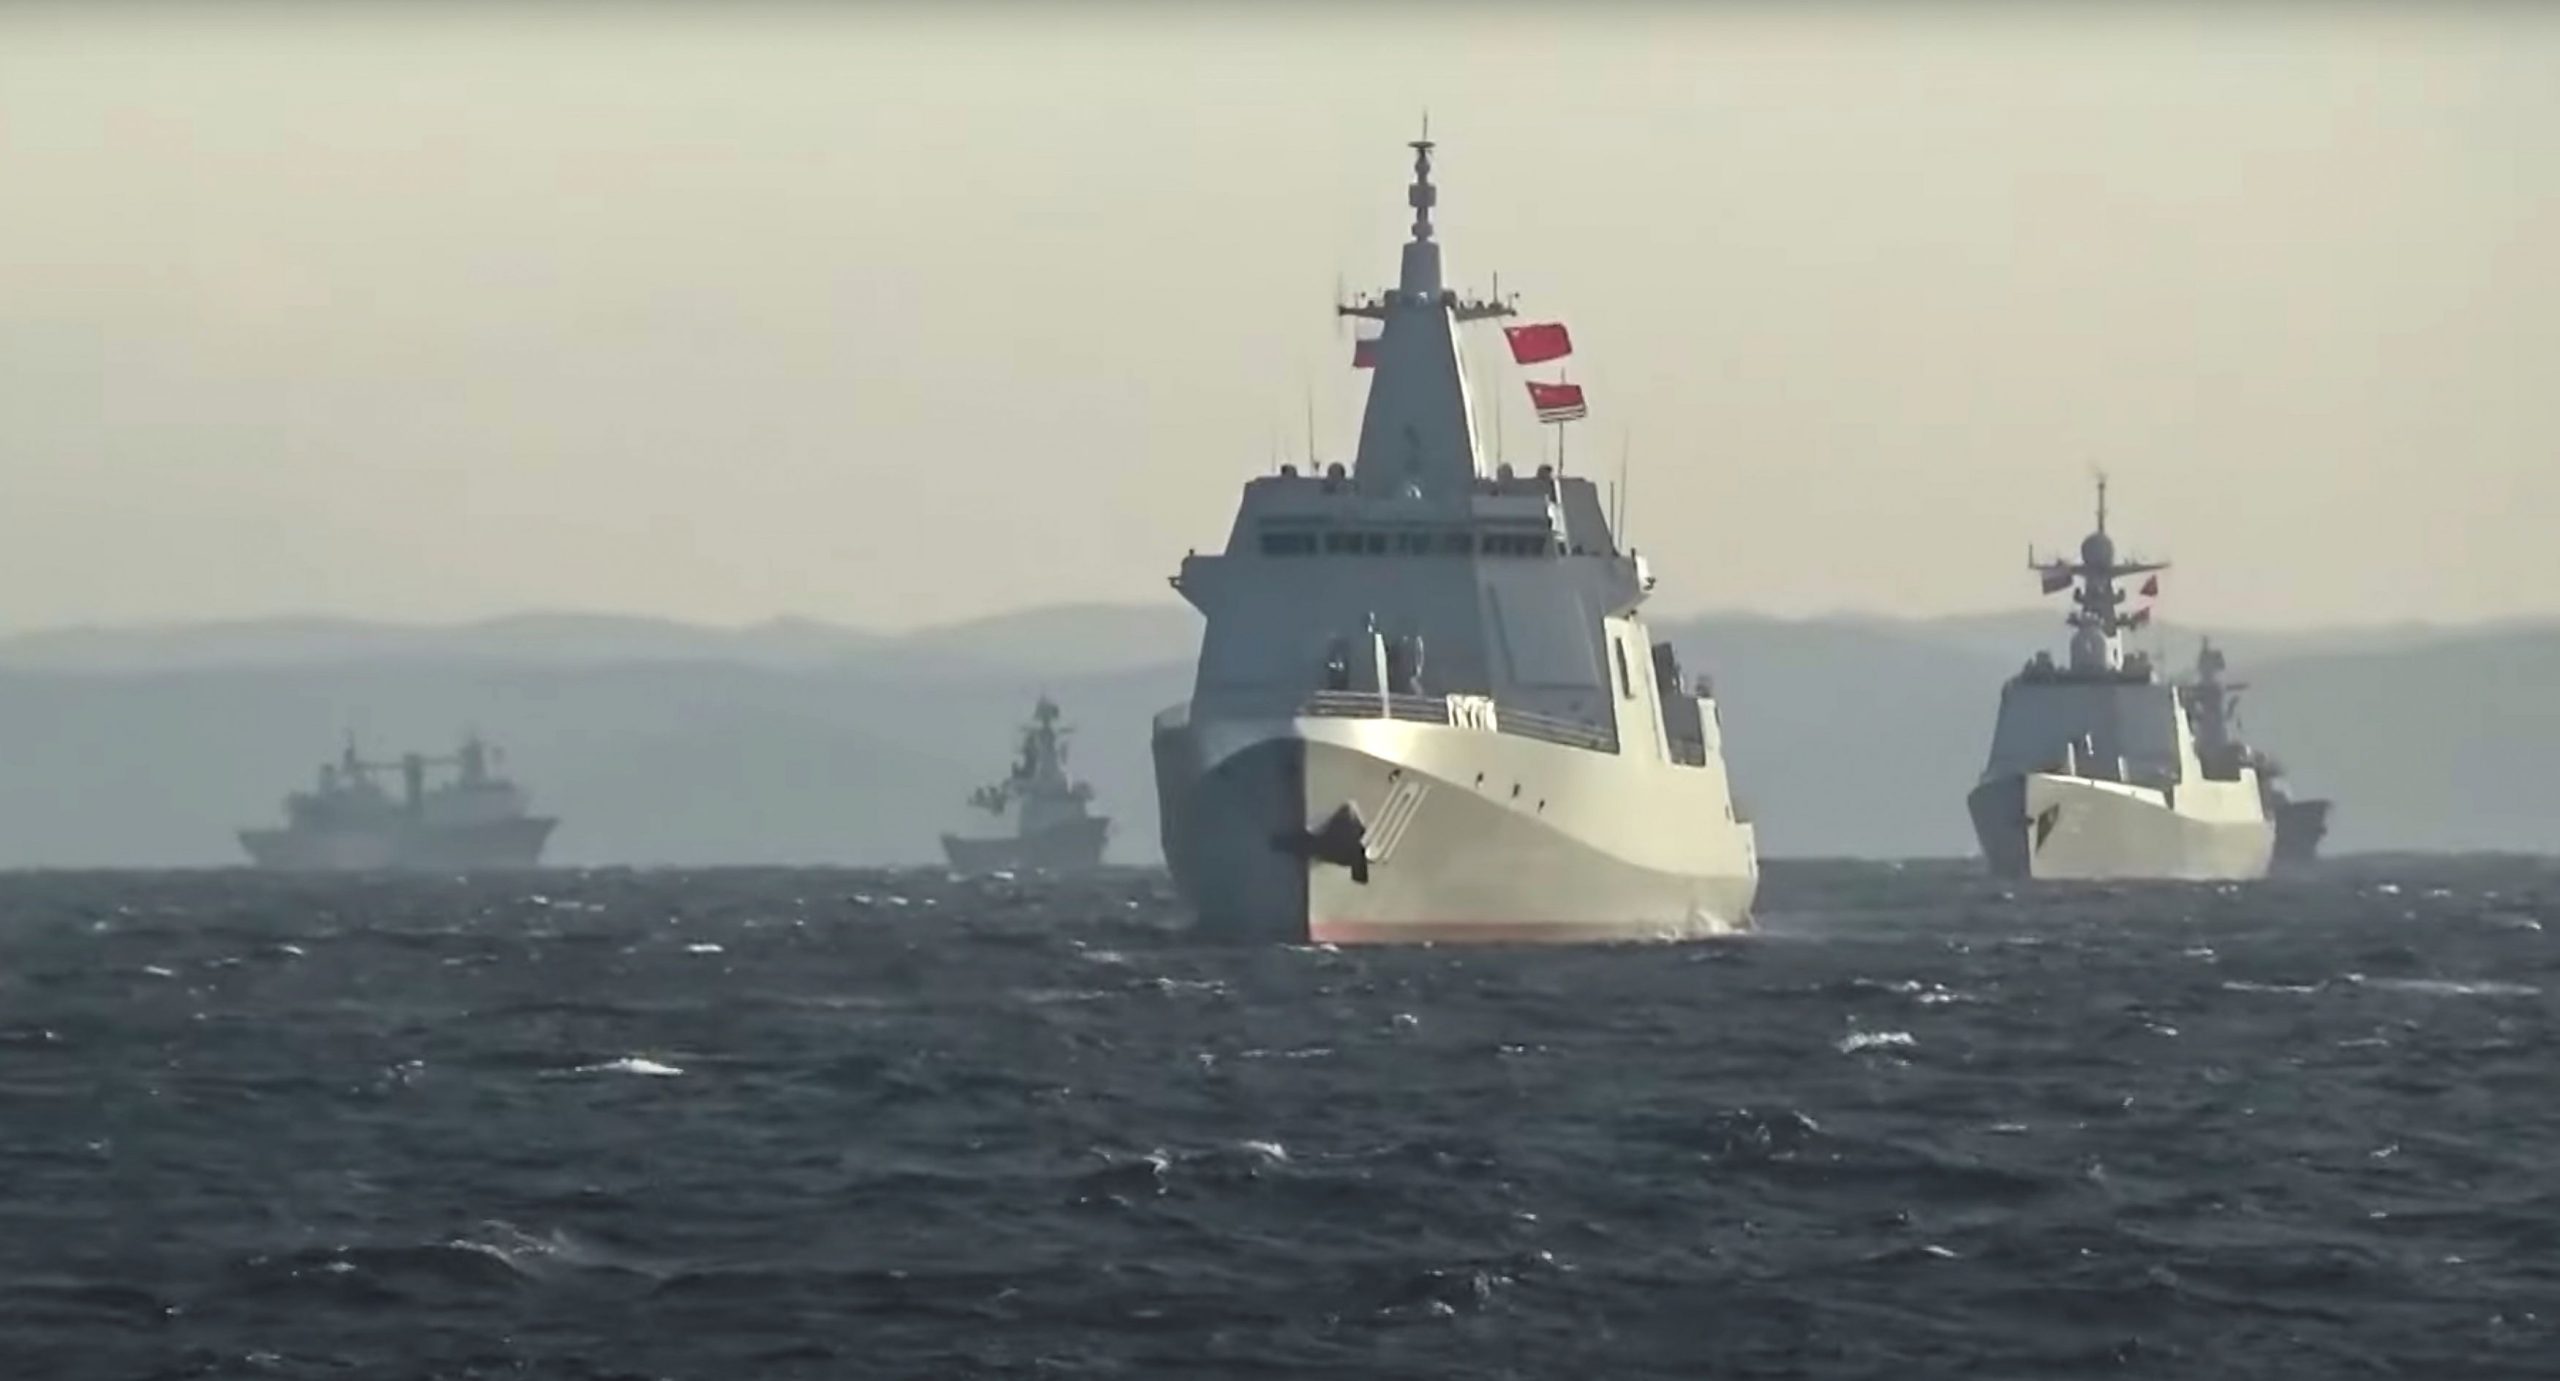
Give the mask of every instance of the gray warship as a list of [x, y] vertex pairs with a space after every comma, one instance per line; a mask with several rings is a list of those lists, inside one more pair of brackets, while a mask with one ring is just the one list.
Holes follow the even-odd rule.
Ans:
[[1108, 839], [1110, 820], [1089, 812], [1092, 791], [1088, 783], [1071, 780], [1066, 771], [1068, 729], [1059, 723], [1059, 708], [1044, 694], [1036, 704], [1033, 721], [1023, 729], [1015, 764], [1006, 780], [974, 791], [969, 804], [1011, 826], [1003, 835], [975, 837], [944, 834], [941, 839], [950, 866], [964, 872], [1021, 871], [1072, 872], [1098, 867]]
[[2300, 866], [2313, 861], [2326, 832], [2331, 803], [2328, 799], [2294, 797], [2284, 782], [2285, 770], [2276, 758], [2246, 743], [2239, 734], [2238, 703], [2247, 683], [2223, 679], [2228, 664], [2225, 654], [2208, 639], [2201, 640], [2193, 675], [2182, 687], [2194, 725], [2201, 755], [2210, 769], [2216, 762], [2245, 764], [2256, 772], [2263, 803], [2275, 826], [2273, 861], [2276, 866]]
[[2202, 754], [2181, 689], [2161, 679], [2147, 656], [2125, 650], [2121, 634], [2148, 621], [2147, 611], [2127, 615], [2117, 581], [2166, 569], [2166, 563], [2121, 560], [2107, 526], [2106, 481], [2098, 481], [2097, 526], [2081, 543], [2079, 561], [2030, 562], [2046, 593], [2073, 591], [2067, 664], [2042, 651], [2003, 687], [1988, 763], [1967, 802], [1983, 855], [1993, 873], [2004, 877], [2067, 880], [2152, 879], [2224, 880], [2261, 878], [2269, 870], [2275, 834], [2255, 766], [2235, 754]]
[[1717, 702], [1648, 631], [1638, 609], [1656, 585], [1645, 558], [1619, 544], [1594, 483], [1543, 464], [1531, 475], [1486, 461], [1458, 340], [1461, 325], [1515, 314], [1511, 302], [1468, 298], [1447, 287], [1434, 222], [1433, 142], [1413, 142], [1412, 225], [1395, 289], [1337, 306], [1340, 315], [1378, 326], [1357, 355], [1373, 369], [1353, 465], [1288, 466], [1247, 482], [1223, 552], [1187, 555], [1170, 583], [1205, 618], [1192, 698], [1159, 714], [1151, 735], [1165, 860], [1204, 932], [1221, 938], [1323, 943], [1548, 942], [1676, 938], [1749, 928], [1758, 879], [1755, 834], [1730, 792]]
[[[496, 773], [497, 752], [471, 734], [450, 757], [411, 753], [388, 763], [363, 760], [351, 738], [337, 762], [320, 766], [314, 789], [287, 795], [284, 827], [243, 829], [238, 838], [255, 864], [261, 868], [302, 871], [430, 870], [441, 871], [500, 871], [534, 868], [558, 820], [529, 813], [526, 794], [512, 781]], [[402, 789], [396, 797], [376, 780], [376, 774], [398, 772]], [[426, 776], [430, 767], [455, 768], [453, 779], [430, 786]]]

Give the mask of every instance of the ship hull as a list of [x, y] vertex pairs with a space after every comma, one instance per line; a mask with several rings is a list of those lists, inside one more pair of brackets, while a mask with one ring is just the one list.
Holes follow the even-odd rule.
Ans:
[[1758, 880], [1752, 828], [1732, 819], [1721, 773], [1456, 727], [1378, 719], [1306, 718], [1160, 726], [1154, 745], [1167, 865], [1205, 933], [1227, 939], [1348, 944], [1583, 942], [1680, 939], [1749, 929]]
[[240, 842], [256, 867], [282, 871], [337, 872], [394, 871], [515, 871], [535, 868], [557, 821], [548, 817], [523, 817], [480, 824], [429, 829], [315, 831], [241, 830]]
[[945, 834], [941, 841], [950, 866], [960, 872], [1031, 871], [1062, 873], [1086, 871], [1099, 867], [1107, 841], [1110, 823], [1107, 817], [1091, 816], [1065, 822], [1039, 832], [1021, 836], [975, 838]]
[[2327, 830], [2327, 819], [2331, 803], [2326, 799], [2288, 800], [2275, 805], [2275, 839], [2274, 858], [2277, 865], [2301, 866], [2313, 862]]
[[2040, 880], [2253, 880], [2267, 875], [2274, 849], [2275, 826], [2261, 814], [2213, 818], [2173, 809], [2160, 791], [2047, 772], [2002, 776], [1980, 784], [1967, 799], [1984, 860], [1996, 876]]

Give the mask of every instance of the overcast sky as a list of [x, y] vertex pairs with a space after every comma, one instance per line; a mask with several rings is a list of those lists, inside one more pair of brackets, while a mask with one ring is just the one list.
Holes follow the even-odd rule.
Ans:
[[[587, 6], [538, 22], [501, 7], [0, 8], [0, 627], [316, 612], [443, 620], [542, 607], [741, 621], [791, 614], [894, 627], [1063, 600], [1156, 601], [1183, 550], [1222, 542], [1241, 481], [1288, 453], [1347, 454], [1361, 391], [1332, 295], [1391, 281], [1414, 127], [1429, 108], [1452, 273], [1572, 326], [1592, 404], [1568, 463], [1632, 467], [1632, 534], [1662, 575], [1662, 608], [1924, 615], [2031, 603], [2023, 549], [2077, 540], [2095, 465], [2115, 475], [2120, 535], [2174, 561], [2163, 612], [2192, 621], [2300, 625], [2560, 613], [2560, 15], [2526, 7], [1985, 8], [1373, 7], [1215, 11], [1072, 5], [854, 10]], [[1515, 460], [1542, 441], [1495, 338], [1475, 355]]]

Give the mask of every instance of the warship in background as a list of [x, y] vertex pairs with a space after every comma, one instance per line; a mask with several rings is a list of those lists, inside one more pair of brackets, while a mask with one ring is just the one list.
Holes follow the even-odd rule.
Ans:
[[1013, 770], [1004, 781], [976, 790], [969, 804], [1010, 824], [1010, 833], [982, 838], [943, 834], [942, 843], [951, 867], [964, 872], [1021, 871], [1072, 872], [1098, 867], [1108, 838], [1110, 819], [1089, 813], [1092, 791], [1088, 783], [1071, 780], [1066, 771], [1068, 729], [1059, 724], [1059, 708], [1044, 695], [1037, 701], [1032, 722], [1024, 728]]
[[[1292, 464], [1246, 483], [1223, 553], [1188, 555], [1171, 584], [1205, 619], [1192, 699], [1157, 716], [1152, 739], [1164, 853], [1175, 882], [1209, 935], [1296, 943], [1549, 942], [1675, 938], [1748, 928], [1758, 880], [1755, 834], [1730, 793], [1718, 708], [1705, 682], [1686, 678], [1669, 644], [1652, 642], [1638, 609], [1656, 583], [1643, 557], [1622, 547], [1594, 483], [1542, 464], [1532, 476], [1486, 462], [1457, 337], [1461, 324], [1514, 315], [1510, 302], [1471, 299], [1447, 287], [1433, 221], [1432, 141], [1413, 142], [1412, 225], [1396, 288], [1337, 309], [1381, 329], [1357, 344], [1354, 362], [1373, 370], [1354, 462], [1303, 474]], [[1511, 327], [1514, 357], [1535, 364], [1567, 354], [1561, 325]], [[1581, 415], [1578, 388], [1531, 383], [1544, 422]], [[1553, 344], [1523, 348], [1530, 331]]]
[[2138, 575], [2150, 577], [2143, 593], [2157, 593], [2156, 576], [2167, 564], [2120, 560], [2107, 526], [2106, 481], [2098, 480], [2097, 527], [2081, 544], [2079, 561], [2034, 562], [2046, 594], [2074, 589], [2068, 664], [2041, 652], [2004, 686], [1988, 764], [1967, 802], [1985, 860], [1998, 876], [2037, 879], [2255, 879], [2269, 871], [2276, 833], [2256, 768], [2237, 754], [2202, 754], [2181, 689], [2159, 679], [2148, 657], [2126, 651], [2120, 635], [2148, 622], [2148, 609], [2128, 614], [2117, 581]]
[[2295, 799], [2283, 783], [2284, 769], [2274, 757], [2247, 744], [2240, 736], [2238, 717], [2239, 694], [2248, 683], [2224, 680], [2227, 658], [2208, 638], [2201, 641], [2193, 677], [2182, 689], [2193, 721], [2200, 754], [2211, 771], [2216, 764], [2243, 764], [2255, 771], [2265, 808], [2275, 823], [2274, 862], [2282, 866], [2311, 863], [2326, 832], [2331, 803], [2328, 799]]
[[[269, 869], [311, 871], [429, 870], [444, 871], [497, 871], [535, 868], [557, 818], [530, 814], [525, 792], [495, 771], [498, 754], [474, 734], [451, 756], [431, 757], [412, 752], [393, 762], [364, 761], [350, 738], [338, 761], [321, 765], [314, 790], [291, 793], [285, 800], [286, 826], [241, 830], [239, 839], [257, 866]], [[402, 790], [396, 796], [382, 788], [375, 774], [398, 771]], [[426, 776], [430, 767], [455, 768], [453, 780], [430, 786]]]

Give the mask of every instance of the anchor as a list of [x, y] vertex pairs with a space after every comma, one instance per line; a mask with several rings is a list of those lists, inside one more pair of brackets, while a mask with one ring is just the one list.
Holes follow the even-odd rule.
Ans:
[[2060, 806], [2056, 804], [2047, 807], [2032, 819], [2034, 830], [2034, 847], [2040, 850], [2058, 822]]
[[1316, 829], [1276, 834], [1272, 840], [1274, 847], [1303, 860], [1326, 862], [1347, 868], [1354, 882], [1365, 885], [1369, 879], [1370, 861], [1365, 845], [1367, 827], [1355, 805], [1345, 801]]

